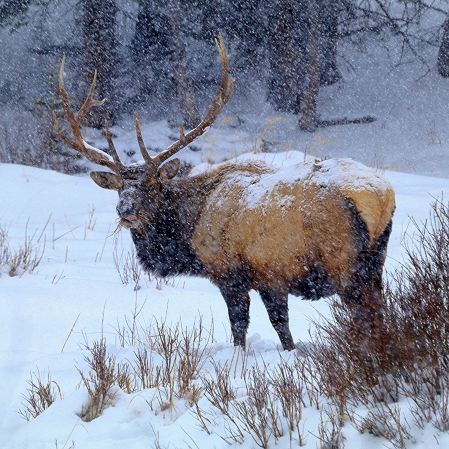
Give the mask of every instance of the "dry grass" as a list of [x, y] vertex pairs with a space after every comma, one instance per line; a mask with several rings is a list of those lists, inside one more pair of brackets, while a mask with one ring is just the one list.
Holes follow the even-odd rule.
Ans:
[[119, 247], [117, 240], [115, 243], [113, 254], [114, 265], [121, 281], [125, 285], [132, 284], [135, 291], [139, 290], [141, 287], [142, 279], [145, 277], [150, 277], [142, 269], [137, 258], [133, 247], [125, 253], [125, 251]]
[[86, 349], [89, 353], [84, 357], [89, 369], [86, 375], [82, 370], [78, 369], [82, 381], [89, 395], [89, 401], [80, 414], [81, 419], [88, 422], [98, 417], [106, 407], [112, 405], [115, 394], [114, 386], [119, 384], [121, 380], [123, 384], [122, 376], [119, 376], [116, 369], [116, 362], [115, 357], [107, 354], [105, 341], [103, 338], [98, 341], [93, 342], [92, 345], [86, 345]]
[[87, 390], [90, 400], [81, 414], [82, 420], [89, 421], [99, 416], [106, 407], [110, 406], [113, 402], [117, 387], [129, 394], [147, 389], [155, 389], [153, 399], [149, 404], [152, 409], [164, 411], [174, 409], [175, 400], [184, 400], [191, 404], [196, 401], [199, 391], [195, 383], [199, 378], [201, 370], [208, 359], [212, 331], [205, 328], [201, 320], [191, 329], [186, 329], [181, 322], [169, 327], [165, 322], [155, 321], [151, 327], [142, 327], [136, 322], [142, 308], [135, 309], [132, 319], [126, 319], [126, 325], [118, 327], [119, 338], [123, 346], [128, 342], [132, 342], [135, 347], [133, 358], [118, 363], [116, 357], [107, 353], [105, 340], [103, 338], [90, 344], [86, 344], [87, 355], [85, 359], [89, 368], [88, 374], [78, 369], [83, 384]]
[[26, 392], [23, 396], [24, 400], [23, 407], [18, 412], [27, 422], [38, 416], [55, 402], [55, 400], [62, 399], [62, 395], [60, 387], [55, 381], [51, 379], [50, 374], [45, 377], [38, 371], [30, 373], [30, 378], [27, 382], [27, 387]]
[[25, 235], [23, 243], [18, 247], [12, 247], [9, 242], [8, 232], [4, 228], [0, 227], [0, 277], [3, 272], [12, 277], [21, 276], [25, 273], [33, 273], [42, 261], [45, 249], [45, 240], [41, 243], [32, 236]]
[[322, 411], [318, 431], [318, 437], [320, 444], [320, 449], [344, 449], [344, 436], [342, 431], [343, 425], [343, 420], [338, 410], [333, 407], [330, 407]]
[[93, 232], [95, 229], [96, 224], [97, 220], [95, 214], [95, 207], [94, 205], [90, 205], [88, 211], [88, 218], [84, 228], [84, 239], [85, 241], [89, 232]]

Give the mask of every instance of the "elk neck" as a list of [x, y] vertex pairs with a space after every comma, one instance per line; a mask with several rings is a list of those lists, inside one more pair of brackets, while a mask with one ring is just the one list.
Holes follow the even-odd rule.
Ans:
[[192, 237], [197, 222], [208, 193], [199, 177], [175, 179], [163, 188], [163, 198], [153, 223], [145, 223], [144, 228], [139, 230], [135, 229], [130, 230], [139, 260], [145, 270], [157, 276], [165, 277], [182, 274], [199, 275], [204, 273], [205, 269], [203, 265], [196, 256], [192, 248]]

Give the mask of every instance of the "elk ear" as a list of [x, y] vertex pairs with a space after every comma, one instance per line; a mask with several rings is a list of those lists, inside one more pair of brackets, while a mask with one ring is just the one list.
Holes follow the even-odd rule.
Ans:
[[158, 176], [159, 178], [162, 182], [167, 181], [175, 177], [179, 170], [180, 166], [180, 160], [176, 158], [169, 161], [164, 164], [159, 168], [158, 172]]
[[108, 172], [104, 172], [94, 171], [89, 173], [93, 181], [99, 186], [106, 189], [117, 190], [122, 186], [122, 181], [121, 177], [115, 174]]

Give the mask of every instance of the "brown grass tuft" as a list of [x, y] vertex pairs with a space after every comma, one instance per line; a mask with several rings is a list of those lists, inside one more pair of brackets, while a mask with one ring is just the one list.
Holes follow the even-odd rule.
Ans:
[[[92, 345], [85, 345], [89, 354], [84, 357], [90, 371], [85, 375], [82, 370], [78, 369], [82, 382], [86, 388], [89, 396], [89, 402], [80, 414], [81, 419], [88, 422], [98, 417], [106, 407], [112, 405], [114, 399], [115, 393], [113, 386], [118, 384], [118, 382], [122, 380], [122, 376], [117, 376], [115, 357], [107, 354], [105, 340], [94, 341]], [[123, 367], [121, 372], [123, 373]]]
[[33, 236], [25, 235], [24, 242], [17, 248], [12, 248], [9, 242], [8, 233], [4, 228], [0, 227], [0, 277], [2, 272], [3, 272], [12, 277], [21, 276], [25, 273], [31, 273], [36, 270], [36, 269], [41, 262], [45, 251], [45, 242], [42, 244], [34, 240]]
[[61, 390], [58, 384], [54, 380], [53, 381], [48, 373], [45, 379], [38, 370], [35, 372], [30, 373], [30, 378], [27, 382], [27, 389], [25, 394], [23, 394], [24, 401], [23, 406], [18, 412], [27, 422], [38, 416], [57, 400], [62, 398]]

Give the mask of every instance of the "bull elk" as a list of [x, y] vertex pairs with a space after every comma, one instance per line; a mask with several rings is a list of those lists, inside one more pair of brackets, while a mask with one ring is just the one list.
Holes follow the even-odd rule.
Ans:
[[244, 346], [249, 321], [250, 289], [258, 291], [284, 349], [291, 350], [295, 346], [289, 329], [288, 306], [288, 293], [313, 300], [336, 293], [356, 310], [360, 320], [376, 325], [381, 318], [382, 271], [394, 208], [394, 193], [390, 185], [373, 170], [348, 159], [337, 159], [291, 166], [287, 169], [276, 169], [261, 162], [226, 163], [198, 175], [176, 177], [180, 164], [179, 159], [169, 159], [203, 133], [212, 124], [232, 94], [233, 84], [226, 50], [221, 38], [216, 41], [222, 69], [220, 85], [204, 118], [197, 127], [187, 133], [181, 128], [179, 140], [154, 157], [150, 156], [143, 140], [139, 120], [136, 116], [136, 135], [144, 163], [125, 165], [120, 161], [106, 122], [104, 130], [110, 155], [86, 143], [80, 129], [80, 122], [91, 107], [102, 103], [93, 98], [96, 76], [78, 113], [72, 111], [64, 84], [64, 66], [62, 61], [59, 77], [59, 89], [62, 103], [73, 138], [59, 127], [56, 118], [54, 125], [61, 139], [92, 162], [106, 167], [112, 171], [91, 172], [90, 176], [101, 188], [117, 190], [119, 197], [117, 211], [122, 227], [129, 228], [141, 264], [145, 270], [158, 276], [191, 275], [206, 277], [218, 287], [227, 304], [234, 344]]

